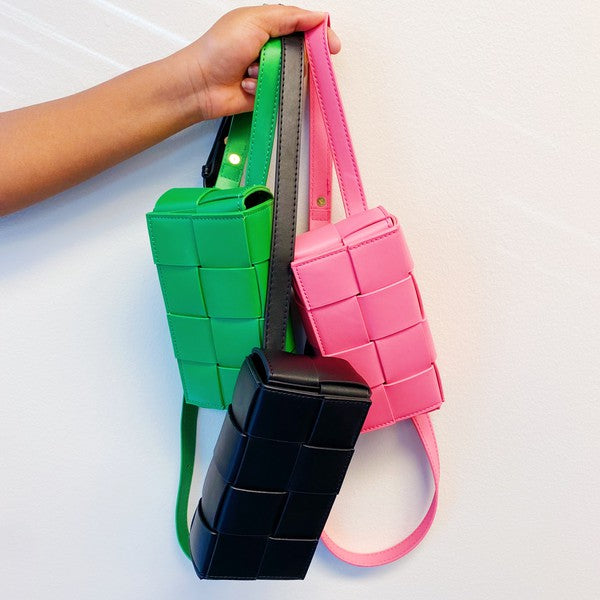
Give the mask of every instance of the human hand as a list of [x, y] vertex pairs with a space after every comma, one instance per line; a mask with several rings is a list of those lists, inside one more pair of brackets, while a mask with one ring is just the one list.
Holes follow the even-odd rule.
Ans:
[[[238, 8], [224, 15], [198, 40], [168, 58], [190, 87], [197, 106], [196, 110], [197, 120], [213, 119], [228, 115], [251, 111], [253, 107], [258, 69], [256, 61], [262, 47], [270, 37], [277, 37], [299, 31], [305, 31], [318, 25], [325, 17], [324, 13], [310, 11], [291, 6], [273, 5]], [[328, 35], [330, 49], [333, 54], [338, 53], [342, 45], [336, 34], [329, 28]]]
[[[0, 173], [0, 216], [48, 197], [85, 180], [199, 121], [252, 110], [258, 69], [255, 63], [262, 47], [270, 38], [310, 29], [323, 21], [325, 14], [289, 6], [267, 5], [237, 9], [224, 15], [201, 38], [173, 55], [131, 70], [92, 88], [67, 97], [11, 111], [0, 113], [1, 148], [4, 152]], [[340, 40], [329, 29], [329, 43], [332, 54], [340, 51]]]

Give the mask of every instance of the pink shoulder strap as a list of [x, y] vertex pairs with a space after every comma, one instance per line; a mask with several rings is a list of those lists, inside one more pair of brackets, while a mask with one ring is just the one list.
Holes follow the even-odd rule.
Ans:
[[[308, 53], [310, 74], [309, 88], [310, 108], [310, 228], [313, 229], [330, 220], [331, 208], [331, 149], [347, 217], [368, 209], [332, 64], [327, 41], [328, 18], [323, 23], [305, 34], [306, 49]], [[364, 553], [347, 550], [335, 542], [326, 528], [322, 535], [322, 540], [330, 551], [340, 559], [354, 565], [368, 567], [390, 563], [407, 554], [421, 542], [431, 526], [437, 510], [440, 471], [439, 456], [436, 440], [429, 415], [422, 414], [411, 418], [424, 447], [433, 476], [435, 489], [429, 509], [415, 530], [401, 542], [389, 548], [376, 552]], [[319, 198], [324, 198], [324, 207], [319, 207]]]
[[424, 446], [432, 473], [435, 487], [433, 497], [429, 509], [415, 530], [398, 544], [380, 551], [364, 553], [345, 549], [333, 540], [326, 526], [321, 538], [328, 549], [341, 560], [357, 566], [366, 567], [378, 566], [392, 562], [404, 556], [414, 549], [423, 539], [432, 525], [437, 510], [440, 469], [438, 449], [429, 414], [422, 414], [412, 418], [413, 423]]
[[316, 229], [330, 222], [331, 216], [332, 161], [323, 119], [314, 86], [309, 78], [307, 84], [309, 95], [309, 230]]
[[[350, 216], [367, 210], [367, 203], [342, 104], [330, 56], [327, 39], [328, 18], [320, 25], [305, 33], [305, 42], [308, 55], [311, 80], [311, 99], [316, 97], [320, 110], [320, 116], [323, 120], [336, 171], [346, 215]], [[311, 113], [318, 112], [311, 109]], [[314, 125], [318, 126], [317, 120]]]

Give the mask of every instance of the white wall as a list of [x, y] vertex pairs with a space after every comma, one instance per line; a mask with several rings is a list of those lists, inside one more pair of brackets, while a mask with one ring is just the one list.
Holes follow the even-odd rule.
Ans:
[[[598, 598], [600, 594], [598, 500], [600, 491], [598, 358], [600, 354], [599, 299], [600, 4], [593, 1], [446, 0], [356, 2], [334, 0], [311, 5], [328, 9], [345, 46], [336, 65], [371, 204], [383, 203], [399, 216], [407, 234], [437, 346], [447, 402], [434, 418], [440, 444], [443, 474], [439, 515], [426, 541], [402, 562], [366, 571], [339, 563], [320, 546], [306, 582], [199, 582], [177, 546], [172, 525], [178, 462], [179, 383], [143, 218], [164, 189], [197, 184], [215, 124], [200, 124], [77, 188], [0, 221], [0, 597], [7, 600], [40, 599], [327, 598]], [[68, 94], [173, 51], [202, 33], [232, 2], [113, 0], [0, 0], [0, 109], [8, 109]], [[356, 548], [374, 548], [405, 532], [424, 509], [430, 483], [409, 427], [365, 436], [333, 518], [341, 536]], [[200, 466], [206, 466], [222, 415], [204, 410], [201, 421]], [[388, 464], [374, 469], [374, 455], [389, 456]]]

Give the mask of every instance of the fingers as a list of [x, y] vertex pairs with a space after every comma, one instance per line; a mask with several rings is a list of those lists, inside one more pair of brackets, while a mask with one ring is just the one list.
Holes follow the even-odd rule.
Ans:
[[253, 16], [257, 24], [271, 37], [277, 37], [290, 34], [296, 31], [305, 31], [315, 27], [325, 19], [325, 13], [302, 9], [294, 6], [272, 5], [264, 5], [253, 10]]
[[[266, 11], [263, 18], [263, 26], [270, 37], [277, 37], [299, 31], [306, 31], [320, 24], [327, 16], [325, 12], [310, 11], [293, 6], [281, 6], [283, 5], [271, 6], [267, 5], [263, 8], [271, 9], [275, 9]], [[337, 54], [341, 49], [341, 41], [335, 32], [329, 26], [327, 30], [329, 47], [331, 54]]]
[[[298, 31], [305, 31], [319, 25], [326, 17], [326, 13], [305, 10], [294, 6], [270, 5], [264, 5], [260, 7], [256, 7], [249, 9], [238, 9], [242, 11], [252, 11], [252, 16], [257, 15], [254, 22], [270, 37], [278, 37]], [[247, 70], [247, 77], [242, 80], [242, 88], [248, 93], [254, 95], [256, 91], [259, 65], [255, 62]], [[338, 54], [341, 49], [341, 41], [335, 32], [328, 27], [327, 31], [328, 43], [331, 54]]]
[[340, 52], [341, 48], [341, 41], [335, 32], [329, 27], [327, 32], [328, 36], [328, 41], [329, 47], [331, 54], [336, 54]]
[[247, 77], [242, 80], [241, 84], [243, 89], [248, 93], [253, 95], [256, 93], [258, 73], [258, 63], [253, 63], [248, 67], [247, 72]]
[[[271, 5], [265, 5], [252, 10], [257, 10], [257, 24], [271, 37], [277, 37], [290, 34], [297, 31], [306, 31], [320, 24], [326, 17], [326, 12], [310, 11], [293, 6]], [[339, 38], [331, 28], [328, 28], [328, 41], [331, 54], [337, 54], [341, 48], [341, 43]]]
[[254, 95], [256, 94], [257, 80], [253, 78], [246, 78], [242, 80], [241, 85], [244, 90], [245, 91], [250, 94]]

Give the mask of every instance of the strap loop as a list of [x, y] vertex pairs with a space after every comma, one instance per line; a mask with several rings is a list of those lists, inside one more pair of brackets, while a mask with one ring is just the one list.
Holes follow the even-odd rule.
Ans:
[[390, 563], [402, 557], [412, 551], [423, 539], [432, 525], [437, 509], [440, 472], [439, 454], [435, 436], [429, 414], [423, 414], [411, 418], [424, 447], [434, 480], [434, 492], [430, 506], [422, 520], [413, 532], [400, 542], [390, 547], [380, 551], [364, 553], [349, 550], [344, 548], [333, 540], [329, 531], [325, 528], [321, 538], [328, 549], [338, 558], [355, 566], [372, 567]]
[[318, 100], [335, 166], [346, 214], [348, 216], [367, 210], [366, 199], [341, 100], [331, 60], [327, 39], [327, 29], [329, 22], [329, 17], [322, 24], [306, 32], [305, 37], [310, 69], [311, 81], [315, 88], [315, 93]]
[[[279, 95], [281, 60], [281, 40], [273, 37], [264, 45], [260, 55], [259, 70], [254, 108], [254, 112], [235, 115], [233, 118], [215, 187], [226, 189], [239, 187], [246, 167], [245, 185], [265, 185], [271, 160], [276, 120], [279, 106]], [[245, 160], [249, 152], [247, 164]]]

